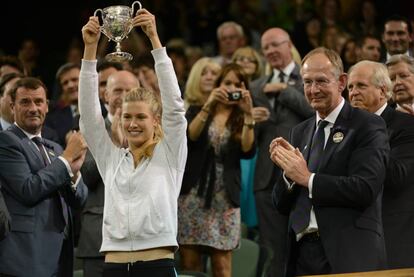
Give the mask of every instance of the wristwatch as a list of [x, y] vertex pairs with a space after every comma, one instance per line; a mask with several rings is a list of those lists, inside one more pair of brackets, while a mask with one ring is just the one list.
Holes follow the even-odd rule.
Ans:
[[250, 123], [245, 123], [245, 121], [243, 125], [250, 129], [253, 129], [255, 126], [255, 121], [254, 120]]

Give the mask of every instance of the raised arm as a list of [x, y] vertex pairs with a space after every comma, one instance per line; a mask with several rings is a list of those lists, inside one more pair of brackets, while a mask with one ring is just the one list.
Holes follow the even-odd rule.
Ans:
[[89, 148], [95, 159], [101, 172], [107, 172], [106, 168], [109, 163], [117, 162], [113, 159], [116, 157], [115, 152], [119, 150], [112, 142], [106, 131], [104, 120], [101, 113], [98, 92], [98, 75], [96, 69], [96, 54], [98, 43], [100, 36], [100, 29], [99, 22], [97, 17], [90, 17], [88, 22], [82, 29], [82, 35], [84, 43], [84, 52], [79, 81], [79, 105], [81, 117], [80, 118], [80, 128], [88, 144]]
[[155, 69], [158, 80], [162, 101], [162, 128], [164, 132], [164, 140], [171, 150], [172, 156], [177, 162], [177, 167], [184, 169], [187, 152], [186, 143], [186, 134], [187, 122], [185, 118], [185, 114], [184, 103], [182, 99], [177, 79], [171, 59], [167, 55], [165, 47], [162, 46], [157, 33], [155, 17], [145, 9], [140, 9], [133, 21], [134, 26], [140, 26], [151, 42], [153, 48], [152, 52], [155, 62]]

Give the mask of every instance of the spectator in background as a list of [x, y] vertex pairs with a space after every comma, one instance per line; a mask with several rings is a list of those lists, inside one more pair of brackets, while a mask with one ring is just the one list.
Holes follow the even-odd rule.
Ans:
[[131, 62], [132, 71], [135, 75], [140, 81], [142, 87], [149, 89], [159, 96], [160, 94], [160, 89], [158, 83], [158, 79], [155, 70], [153, 57], [149, 54], [143, 54]]
[[39, 60], [40, 50], [37, 42], [33, 39], [27, 38], [28, 39], [24, 39], [18, 51], [18, 57], [22, 62], [26, 71], [27, 72], [23, 72], [28, 76], [33, 76], [37, 77], [40, 75]]
[[293, 36], [293, 40], [298, 49], [301, 56], [305, 56], [308, 52], [315, 48], [320, 46], [322, 42], [322, 25], [320, 17], [316, 15], [313, 15], [303, 22], [298, 22], [295, 26]]
[[348, 87], [351, 105], [381, 116], [386, 123], [389, 137], [389, 142], [391, 150], [386, 172], [382, 204], [382, 215], [388, 264], [388, 268], [392, 269], [399, 268], [414, 268], [414, 239], [413, 235], [414, 229], [414, 135], [414, 117], [397, 111], [388, 105], [387, 101], [392, 95], [392, 84], [386, 67], [380, 63], [368, 61], [361, 61], [350, 69], [348, 73]]
[[[204, 104], [200, 98], [198, 105], [192, 105], [187, 109], [188, 129], [188, 156], [179, 203], [179, 230], [178, 238], [183, 268], [185, 270], [202, 270], [201, 254], [205, 250], [211, 257], [213, 275], [219, 277], [230, 277], [232, 268], [231, 264], [232, 250], [237, 248], [240, 242], [240, 229], [241, 225], [240, 216], [240, 158], [248, 158], [253, 156], [255, 151], [254, 142], [254, 123], [252, 115], [252, 102], [250, 93], [247, 89], [248, 80], [241, 66], [231, 63], [222, 68], [215, 85]], [[235, 96], [234, 100], [229, 98], [230, 94]]]
[[386, 50], [386, 61], [393, 55], [400, 54], [404, 54], [410, 56], [414, 56], [410, 49], [411, 37], [411, 27], [407, 19], [401, 16], [397, 15], [393, 15], [386, 19], [384, 26], [384, 31], [382, 35], [382, 40], [385, 46]]
[[188, 69], [188, 63], [187, 59], [186, 52], [185, 53], [186, 46], [185, 42], [179, 39], [172, 39], [174, 40], [170, 40], [167, 44], [167, 51], [173, 62], [174, 67], [178, 80], [181, 92], [184, 94], [185, 86], [187, 79], [189, 70]]
[[0, 79], [6, 74], [10, 73], [14, 73], [25, 74], [25, 69], [22, 62], [15, 56], [1, 56], [0, 59]]
[[292, 43], [288, 34], [285, 30], [278, 28], [270, 28], [264, 32], [261, 39], [262, 51], [272, 70], [271, 73], [256, 80], [250, 85], [255, 107], [253, 111], [254, 118], [257, 123], [256, 130], [258, 153], [255, 171], [254, 188], [259, 227], [259, 233], [260, 243], [272, 249], [274, 254], [269, 275], [274, 277], [283, 276], [287, 254], [287, 217], [276, 210], [272, 202], [271, 195], [273, 187], [281, 170], [273, 164], [269, 157], [269, 143], [276, 137], [280, 136], [288, 138], [291, 128], [312, 115], [313, 111], [304, 96], [302, 79], [299, 72], [300, 66], [294, 62], [292, 52]]
[[379, 37], [381, 33], [380, 17], [374, 0], [361, 0], [356, 10], [359, 12], [356, 19], [350, 21], [349, 28], [350, 32], [356, 37], [360, 37], [362, 36], [369, 35]]
[[364, 35], [364, 36], [357, 40], [357, 44], [355, 49], [358, 61], [367, 60], [377, 62], [379, 62], [381, 58], [381, 43], [380, 39], [371, 35]]
[[123, 67], [121, 63], [103, 60], [99, 63], [98, 63], [97, 67], [99, 83], [99, 97], [101, 104], [104, 103], [101, 106], [106, 112], [103, 113], [103, 116], [106, 117], [108, 108], [108, 105], [105, 97], [107, 81], [109, 77], [112, 73], [114, 73], [123, 69]]
[[413, 58], [403, 54], [393, 56], [388, 60], [386, 64], [393, 86], [393, 99], [397, 106], [396, 109], [402, 112], [408, 113], [414, 116], [414, 60]]
[[344, 70], [346, 72], [347, 72], [349, 68], [357, 62], [356, 47], [356, 43], [355, 39], [351, 38], [349, 38], [345, 43], [340, 54], [340, 56], [343, 62]]
[[80, 68], [80, 64], [66, 63], [59, 68], [56, 74], [56, 80], [58, 83], [59, 88], [58, 92], [53, 95], [52, 96], [51, 100], [56, 102], [51, 102], [51, 112], [46, 116], [45, 124], [57, 132], [59, 139], [59, 144], [63, 146], [66, 145], [66, 136], [68, 133], [77, 123], [75, 119], [79, 113], [78, 108], [78, 87]]
[[261, 77], [264, 73], [264, 67], [262, 58], [258, 52], [250, 46], [245, 46], [247, 47], [242, 47], [237, 49], [234, 53], [232, 57], [232, 62], [236, 63], [242, 66], [246, 73], [248, 77], [249, 81], [253, 81]]
[[224, 65], [231, 62], [232, 56], [237, 49], [241, 47], [245, 46], [245, 37], [244, 32], [242, 26], [237, 23], [233, 21], [228, 21], [221, 24], [217, 29], [217, 33], [218, 49], [219, 55], [213, 58], [216, 62], [223, 66]]
[[186, 108], [190, 106], [202, 106], [207, 100], [211, 92], [215, 86], [215, 83], [222, 67], [212, 59], [205, 57], [196, 61], [191, 69], [186, 86], [184, 97]]

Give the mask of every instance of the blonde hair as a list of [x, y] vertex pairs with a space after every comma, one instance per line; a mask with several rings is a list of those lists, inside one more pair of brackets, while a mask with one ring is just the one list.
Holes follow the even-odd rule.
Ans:
[[238, 57], [241, 56], [252, 57], [255, 59], [256, 63], [256, 69], [252, 76], [250, 76], [251, 80], [254, 80], [262, 76], [264, 72], [264, 67], [262, 58], [258, 52], [253, 48], [249, 46], [245, 47], [241, 47], [237, 49], [234, 53], [232, 57], [232, 62], [235, 62]]
[[203, 105], [205, 100], [205, 96], [201, 90], [200, 86], [201, 78], [203, 72], [206, 67], [209, 67], [217, 71], [218, 74], [222, 67], [212, 59], [207, 57], [205, 57], [196, 61], [192, 67], [188, 78], [185, 90], [185, 95], [184, 99], [185, 99], [187, 105]]
[[145, 147], [143, 150], [142, 148], [143, 156], [150, 157], [155, 146], [164, 136], [160, 120], [162, 115], [162, 108], [161, 101], [160, 97], [156, 95], [153, 91], [142, 87], [136, 88], [129, 90], [131, 91], [126, 92], [123, 98], [123, 103], [136, 102], [143, 102], [149, 105], [154, 117], [158, 118], [158, 122], [155, 127], [154, 132], [153, 142]]

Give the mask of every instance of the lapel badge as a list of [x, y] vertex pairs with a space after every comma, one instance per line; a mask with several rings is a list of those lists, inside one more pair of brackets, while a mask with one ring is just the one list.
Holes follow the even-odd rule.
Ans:
[[336, 143], [340, 143], [343, 139], [344, 138], [344, 134], [341, 132], [336, 132], [333, 136], [333, 142]]
[[55, 153], [51, 151], [48, 151], [49, 155], [55, 157]]

